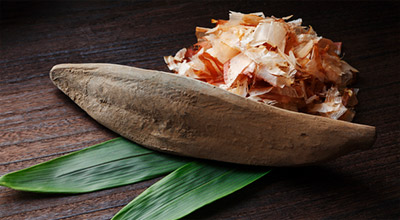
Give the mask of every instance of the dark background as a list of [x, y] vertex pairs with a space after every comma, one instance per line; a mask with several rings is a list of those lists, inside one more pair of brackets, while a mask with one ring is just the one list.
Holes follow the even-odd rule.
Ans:
[[[49, 81], [48, 73], [52, 66], [59, 63], [105, 62], [122, 64], [151, 69], [167, 70], [162, 58], [196, 42], [194, 31], [196, 26], [212, 27], [210, 18], [227, 19], [229, 10], [244, 12], [261, 12], [278, 17], [290, 15], [303, 18], [303, 25], [312, 25], [319, 35], [343, 42], [344, 59], [360, 71], [358, 80], [354, 87], [360, 88], [359, 103], [354, 122], [377, 126], [377, 141], [371, 149], [352, 153], [339, 159], [316, 166], [293, 168], [275, 168], [272, 172], [256, 182], [233, 194], [188, 215], [189, 219], [385, 219], [400, 219], [400, 142], [399, 137], [400, 69], [400, 4], [396, 2], [321, 2], [217, 1], [213, 2], [159, 1], [104, 1], [10, 2], [0, 1], [0, 175], [36, 164], [118, 136], [91, 119]], [[157, 180], [152, 180], [131, 185], [80, 195], [50, 195], [19, 192], [0, 186], [0, 219], [108, 219], [136, 196]]]

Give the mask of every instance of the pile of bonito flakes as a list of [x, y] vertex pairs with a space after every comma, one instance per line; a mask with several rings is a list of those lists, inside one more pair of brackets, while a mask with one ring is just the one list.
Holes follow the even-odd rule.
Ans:
[[302, 26], [302, 19], [288, 21], [292, 16], [281, 18], [265, 17], [263, 13], [244, 14], [230, 11], [229, 20], [211, 20], [217, 27], [211, 28], [196, 27], [196, 34], [198, 42], [189, 48], [184, 48], [177, 52], [175, 56], [164, 57], [169, 69], [180, 75], [200, 80], [216, 86], [241, 96], [271, 105], [290, 110], [319, 115], [335, 119], [351, 121], [355, 113], [353, 108], [357, 103], [356, 94], [358, 90], [346, 88], [354, 78], [358, 71], [340, 58], [341, 50], [341, 44], [319, 36], [311, 27]]

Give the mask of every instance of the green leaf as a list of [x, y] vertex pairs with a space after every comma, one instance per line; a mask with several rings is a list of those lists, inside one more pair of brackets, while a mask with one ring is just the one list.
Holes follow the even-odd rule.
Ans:
[[188, 162], [185, 158], [171, 156], [153, 151], [142, 147], [123, 138], [116, 138], [58, 158], [18, 171], [0, 177], [0, 185], [19, 190], [36, 192], [57, 193], [81, 193], [94, 191], [128, 184], [150, 179], [169, 173]]
[[192, 162], [181, 167], [150, 187], [132, 201], [114, 216], [112, 220], [129, 219], [161, 219], [163, 220], [180, 218], [203, 206], [242, 188], [265, 175], [269, 172], [265, 168], [236, 166], [211, 163]]

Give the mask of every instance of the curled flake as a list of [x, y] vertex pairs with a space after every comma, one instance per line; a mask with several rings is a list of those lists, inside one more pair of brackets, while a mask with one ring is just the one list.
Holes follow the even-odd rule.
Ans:
[[266, 43], [272, 47], [277, 47], [280, 51], [284, 51], [284, 49], [286, 41], [286, 30], [284, 26], [285, 25], [280, 22], [271, 21], [267, 23], [261, 23], [257, 26], [255, 30], [253, 39], [251, 43], [250, 42], [250, 46], [258, 46]]
[[[245, 55], [241, 53], [233, 58], [224, 65], [224, 78], [225, 84], [229, 87], [230, 87], [240, 74], [244, 72], [246, 69], [253, 61]], [[247, 75], [249, 71], [249, 70], [246, 71]], [[254, 71], [254, 68], [251, 69]]]

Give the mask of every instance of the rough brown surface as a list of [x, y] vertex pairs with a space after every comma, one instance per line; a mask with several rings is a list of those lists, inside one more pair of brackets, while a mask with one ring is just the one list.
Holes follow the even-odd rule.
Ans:
[[[194, 212], [186, 219], [400, 219], [400, 114], [399, 44], [400, 34], [399, 2], [288, 2], [248, 1], [204, 2], [150, 1], [98, 2], [92, 1], [8, 2], [1, 0], [0, 8], [0, 175], [30, 166], [118, 136], [96, 122], [53, 85], [47, 73], [55, 65], [61, 63], [115, 63], [143, 68], [168, 71], [161, 56], [173, 54], [181, 48], [195, 43], [194, 26], [211, 27], [210, 18], [228, 19], [227, 10], [247, 12], [262, 11], [268, 15], [302, 17], [305, 25], [311, 25], [320, 35], [343, 43], [346, 61], [361, 71], [354, 87], [360, 88], [359, 101], [354, 122], [375, 126], [377, 130], [377, 139], [372, 148], [352, 153], [329, 162], [314, 166], [290, 168], [274, 168], [271, 173], [241, 190]], [[0, 219], [14, 220], [27, 219], [47, 220], [52, 219], [109, 219], [121, 208], [157, 180], [152, 180], [136, 184], [80, 195], [48, 195], [19, 192], [0, 186]]]
[[340, 156], [353, 150], [369, 148], [375, 139], [375, 127], [351, 123], [284, 110], [238, 96], [203, 82], [160, 71], [148, 70], [113, 64], [61, 64], [53, 67], [50, 74], [54, 84], [97, 121], [117, 133], [149, 148], [185, 156], [251, 165], [278, 166], [287, 166], [313, 164]]

